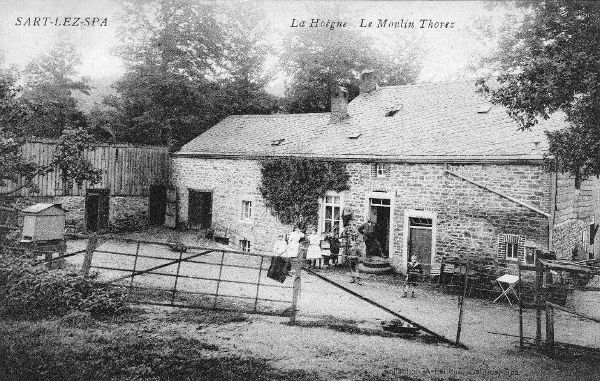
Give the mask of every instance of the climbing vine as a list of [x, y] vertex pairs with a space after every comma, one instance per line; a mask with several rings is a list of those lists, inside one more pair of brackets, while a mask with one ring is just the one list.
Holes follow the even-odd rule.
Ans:
[[319, 161], [314, 159], [300, 158], [283, 158], [279, 159], [269, 159], [261, 161], [261, 169], [262, 179], [260, 189], [267, 206], [283, 224], [297, 224], [303, 227], [310, 224], [316, 225], [318, 216], [318, 200], [328, 191], [341, 191], [349, 189], [348, 181], [349, 177], [344, 163]]

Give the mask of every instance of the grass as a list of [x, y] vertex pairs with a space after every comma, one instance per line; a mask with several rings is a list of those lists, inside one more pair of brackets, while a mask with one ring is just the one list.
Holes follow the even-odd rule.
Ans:
[[82, 313], [71, 314], [61, 318], [37, 321], [11, 320], [0, 320], [0, 381], [37, 380], [184, 380], [231, 380], [242, 381], [293, 380], [306, 381], [320, 379], [314, 374], [302, 371], [281, 371], [271, 366], [267, 360], [221, 354], [216, 345], [176, 334], [159, 334], [162, 323], [180, 320], [202, 325], [236, 323], [246, 321], [244, 314], [197, 310], [165, 315], [165, 321], [158, 321], [141, 311], [133, 310], [121, 316], [98, 320]]

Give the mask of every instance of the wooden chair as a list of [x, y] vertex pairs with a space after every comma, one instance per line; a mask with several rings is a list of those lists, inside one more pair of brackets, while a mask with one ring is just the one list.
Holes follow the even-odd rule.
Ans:
[[436, 278], [437, 276], [437, 281], [436, 283], [440, 284], [441, 274], [441, 270], [442, 264], [439, 262], [435, 262], [431, 264], [431, 266], [429, 274], [429, 280], [432, 284]]

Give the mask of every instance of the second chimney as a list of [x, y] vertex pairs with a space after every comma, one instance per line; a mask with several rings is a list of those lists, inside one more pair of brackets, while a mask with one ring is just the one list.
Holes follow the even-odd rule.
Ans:
[[374, 70], [367, 69], [361, 72], [359, 88], [360, 90], [360, 94], [365, 94], [370, 93], [376, 90], [378, 86], [377, 85], [377, 80], [376, 75]]
[[338, 123], [347, 118], [348, 116], [347, 107], [348, 109], [348, 92], [345, 87], [341, 86], [335, 86], [332, 91], [331, 100], [331, 114], [330, 123]]

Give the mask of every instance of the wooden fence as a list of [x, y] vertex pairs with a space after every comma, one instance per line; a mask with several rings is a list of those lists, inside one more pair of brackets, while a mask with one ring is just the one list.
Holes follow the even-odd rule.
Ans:
[[[98, 144], [93, 149], [86, 151], [85, 155], [92, 163], [95, 168], [102, 170], [102, 179], [101, 183], [94, 185], [93, 188], [109, 188], [112, 196], [145, 196], [149, 194], [149, 186], [155, 183], [167, 183], [169, 178], [169, 168], [170, 162], [168, 148], [161, 146], [138, 146], [123, 144]], [[53, 171], [43, 176], [39, 176], [35, 182], [37, 192], [27, 189], [22, 190], [18, 195], [22, 196], [83, 196], [90, 185], [85, 182], [80, 189], [74, 184], [69, 186], [63, 183], [59, 171]], [[47, 165], [52, 162], [56, 144], [50, 140], [41, 140], [26, 143], [22, 148], [22, 155], [25, 160], [34, 162], [40, 165]], [[15, 189], [14, 185], [0, 187], [0, 192]]]

